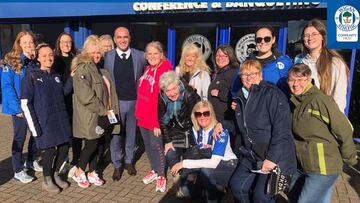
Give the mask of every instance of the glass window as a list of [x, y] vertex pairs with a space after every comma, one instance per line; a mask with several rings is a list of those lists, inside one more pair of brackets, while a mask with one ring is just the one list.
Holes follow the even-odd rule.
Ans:
[[53, 47], [55, 46], [56, 40], [59, 34], [64, 31], [65, 23], [41, 23], [37, 24], [32, 24], [32, 29], [35, 34], [37, 39], [36, 38], [37, 43], [39, 43], [44, 42], [49, 44]]
[[175, 67], [179, 63], [181, 56], [182, 48], [185, 44], [189, 43], [193, 43], [197, 45], [201, 50], [206, 61], [210, 68], [213, 68], [213, 53], [212, 53], [215, 48], [216, 44], [216, 24], [201, 25], [197, 25], [193, 24], [192, 25], [182, 26], [175, 26], [176, 34], [175, 57]]

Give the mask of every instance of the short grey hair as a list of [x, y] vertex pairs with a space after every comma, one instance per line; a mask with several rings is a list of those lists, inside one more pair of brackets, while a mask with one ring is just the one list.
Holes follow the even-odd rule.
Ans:
[[114, 42], [112, 37], [108, 34], [103, 34], [105, 35], [101, 35], [99, 38], [100, 42], [105, 41], [110, 41], [112, 46], [112, 49], [114, 49]]
[[170, 85], [174, 83], [178, 84], [176, 85], [180, 84], [180, 80], [177, 74], [173, 71], [171, 71], [164, 73], [160, 78], [159, 85], [161, 90], [165, 91], [166, 88]]

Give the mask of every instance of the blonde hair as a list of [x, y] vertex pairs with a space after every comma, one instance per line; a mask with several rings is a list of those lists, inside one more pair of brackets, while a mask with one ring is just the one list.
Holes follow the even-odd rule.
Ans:
[[72, 60], [71, 66], [71, 70], [75, 70], [79, 62], [79, 58], [86, 58], [90, 60], [91, 62], [91, 54], [89, 53], [89, 49], [92, 45], [93, 46], [100, 48], [98, 49], [101, 50], [100, 45], [100, 41], [98, 36], [96, 35], [89, 35], [86, 39], [83, 45], [83, 47], [80, 54]]
[[210, 112], [210, 116], [211, 122], [210, 126], [214, 127], [218, 122], [216, 118], [215, 112], [213, 107], [211, 103], [210, 102], [206, 100], [207, 101], [200, 101], [194, 105], [194, 106], [191, 113], [191, 118], [193, 126], [196, 131], [200, 130], [201, 128], [197, 121], [195, 117], [195, 112], [201, 108], [208, 108]]
[[156, 49], [164, 56], [164, 53], [162, 45], [159, 41], [151, 41], [153, 42], [149, 42], [146, 46], [145, 50], [145, 54], [147, 54], [149, 47], [152, 47]]
[[113, 50], [114, 48], [114, 42], [112, 37], [108, 34], [103, 34], [105, 35], [101, 35], [99, 38], [100, 43], [101, 42], [105, 41], [109, 41], [111, 44]]
[[35, 45], [35, 36], [32, 32], [26, 31], [22, 31], [18, 33], [13, 45], [12, 50], [4, 56], [4, 64], [6, 64], [12, 68], [14, 69], [14, 70], [17, 74], [21, 74], [22, 63], [21, 62], [20, 55], [23, 51], [20, 45], [20, 41], [22, 37], [28, 35], [32, 37], [34, 43]]
[[195, 54], [196, 58], [196, 61], [193, 67], [190, 67], [190, 72], [189, 70], [191, 77], [197, 70], [204, 71], [210, 74], [210, 69], [208, 65], [206, 63], [203, 57], [203, 55], [199, 48], [194, 44], [186, 44], [188, 45], [184, 46], [182, 51], [181, 58], [177, 67], [179, 70], [179, 75], [182, 76], [187, 72], [187, 68], [185, 64], [185, 57], [190, 54]]
[[246, 70], [250, 70], [250, 69], [254, 68], [259, 71], [260, 78], [262, 75], [262, 68], [261, 64], [258, 60], [250, 59], [251, 60], [247, 60], [241, 64], [240, 69], [240, 74], [244, 73]]

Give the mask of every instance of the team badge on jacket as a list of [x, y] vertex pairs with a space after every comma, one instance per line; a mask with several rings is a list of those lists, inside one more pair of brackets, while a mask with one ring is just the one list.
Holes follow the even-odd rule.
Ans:
[[58, 83], [60, 83], [60, 79], [57, 75], [55, 78], [55, 81]]

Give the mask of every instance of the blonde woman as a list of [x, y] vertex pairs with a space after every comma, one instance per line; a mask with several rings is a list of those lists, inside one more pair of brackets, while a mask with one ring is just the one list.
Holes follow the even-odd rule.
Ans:
[[176, 69], [176, 73], [178, 73], [181, 78], [181, 80], [185, 82], [194, 88], [199, 96], [200, 96], [202, 100], [207, 100], [208, 90], [210, 83], [210, 69], [206, 63], [200, 50], [195, 44], [188, 44], [183, 48], [181, 58], [179, 63]]
[[[97, 186], [103, 185], [104, 181], [100, 179], [96, 170], [98, 162], [97, 158], [100, 139], [106, 132], [112, 130], [110, 125], [105, 124], [107, 119], [115, 114], [119, 114], [119, 110], [115, 88], [108, 71], [102, 68], [100, 62], [102, 57], [101, 53], [99, 40], [96, 35], [90, 35], [84, 43], [82, 53], [73, 60], [72, 65], [72, 69], [76, 71], [73, 77], [73, 86], [74, 90], [73, 101], [73, 136], [84, 140], [84, 146], [82, 149], [75, 173], [72, 177], [78, 184], [81, 188], [87, 188], [91, 183]], [[120, 126], [116, 124], [113, 133], [119, 133]], [[85, 171], [87, 164], [89, 164], [89, 171], [86, 178]]]

